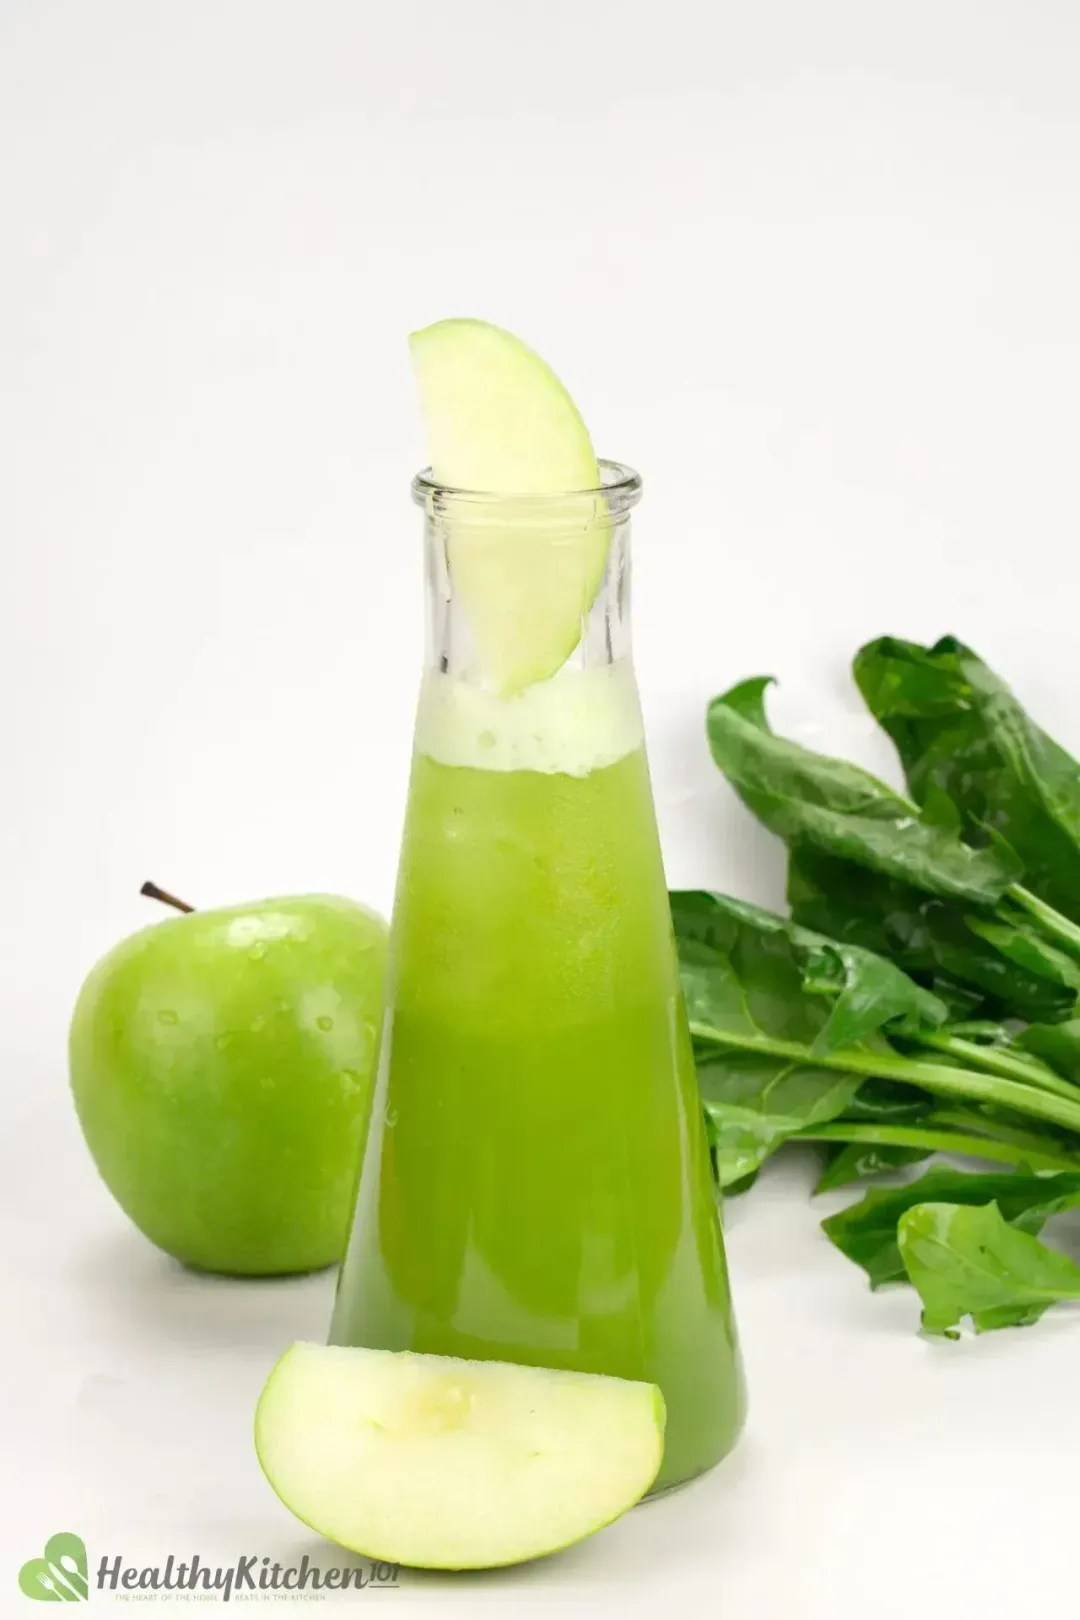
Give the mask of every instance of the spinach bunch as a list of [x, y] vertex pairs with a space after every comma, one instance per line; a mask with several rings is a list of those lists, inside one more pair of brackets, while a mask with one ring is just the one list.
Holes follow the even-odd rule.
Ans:
[[729, 897], [691, 890], [670, 896], [682, 975], [716, 1180], [728, 1192], [747, 1187], [769, 1155], [789, 1140], [820, 1142], [829, 1154], [817, 1191], [855, 1183], [944, 1153], [998, 1164], [995, 1173], [933, 1168], [905, 1187], [876, 1191], [823, 1224], [830, 1239], [866, 1269], [873, 1285], [908, 1279], [922, 1295], [924, 1330], [952, 1334], [965, 1316], [980, 1330], [1032, 1322], [1057, 1300], [1080, 1298], [1080, 1269], [1037, 1238], [1044, 1220], [1080, 1200], [1080, 766], [1030, 721], [1010, 692], [972, 652], [950, 638], [929, 649], [887, 638], [865, 646], [854, 660], [858, 687], [898, 748], [909, 788], [905, 795], [853, 764], [816, 753], [772, 732], [765, 711], [766, 677], [743, 682], [708, 705], [707, 730], [713, 757], [746, 805], [788, 845], [790, 920]]
[[854, 660], [854, 677], [866, 704], [896, 745], [911, 793], [920, 804], [944, 798], [955, 809], [964, 838], [974, 846], [1006, 842], [1023, 864], [1027, 885], [1044, 901], [1070, 915], [1080, 915], [1080, 764], [1030, 720], [1010, 690], [975, 653], [950, 636], [930, 648], [888, 637], [864, 645]]
[[790, 885], [802, 914], [828, 915], [839, 936], [880, 946], [918, 972], [920, 953], [929, 959], [947, 995], [949, 986], [976, 988], [1008, 1010], [1030, 1003], [1040, 981], [1068, 994], [1057, 998], [1070, 1011], [1080, 987], [1080, 927], [1020, 884], [1025, 868], [1013, 846], [990, 828], [982, 847], [966, 842], [961, 812], [937, 781], [926, 784], [922, 804], [903, 796], [863, 769], [812, 751], [771, 732], [763, 700], [771, 678], [755, 678], [712, 700], [706, 727], [713, 758], [746, 804], [768, 828], [785, 840], [800, 863]]

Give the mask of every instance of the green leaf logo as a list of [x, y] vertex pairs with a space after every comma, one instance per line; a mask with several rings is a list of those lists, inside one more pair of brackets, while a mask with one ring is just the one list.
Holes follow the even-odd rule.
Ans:
[[89, 1596], [87, 1551], [80, 1537], [69, 1532], [61, 1532], [51, 1537], [45, 1547], [43, 1556], [31, 1559], [21, 1567], [18, 1584], [25, 1595], [37, 1601], [68, 1602], [85, 1600]]

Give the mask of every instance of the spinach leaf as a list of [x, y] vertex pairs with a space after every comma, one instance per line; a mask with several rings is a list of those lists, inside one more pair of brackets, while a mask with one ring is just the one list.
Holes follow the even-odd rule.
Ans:
[[958, 1338], [957, 1325], [969, 1315], [977, 1332], [1034, 1323], [1055, 1302], [1080, 1298], [1080, 1270], [1068, 1256], [1047, 1247], [1027, 1230], [1007, 1220], [996, 1202], [970, 1207], [944, 1202], [927, 1202], [907, 1210], [899, 1220], [898, 1244], [907, 1272], [923, 1303], [922, 1325], [925, 1332]]
[[921, 1090], [891, 1080], [867, 1079], [826, 1133], [805, 1126], [802, 1134], [806, 1139], [838, 1142], [814, 1190], [815, 1195], [925, 1160], [935, 1152], [951, 1150], [951, 1133], [935, 1128], [931, 1119], [936, 1105], [933, 1097]]
[[867, 1179], [884, 1172], [911, 1165], [926, 1159], [933, 1150], [929, 1148], [869, 1142], [847, 1142], [832, 1154], [814, 1189], [816, 1195]]
[[1080, 1019], [1074, 1019], [1067, 1022], [1048, 1026], [1033, 1024], [1017, 1036], [1016, 1045], [1040, 1058], [1065, 1078], [1080, 1087]]
[[855, 946], [832, 941], [749, 903], [702, 891], [675, 891], [669, 896], [679, 953], [680, 972], [690, 1020], [751, 1033], [759, 1030], [807, 1045], [810, 1057], [820, 1057], [859, 1043], [883, 1028], [910, 1034], [945, 1023], [947, 1008], [890, 962]]
[[862, 1077], [749, 1052], [732, 1051], [699, 1066], [698, 1077], [716, 1178], [721, 1188], [729, 1191], [755, 1172], [775, 1149], [805, 1126], [831, 1119], [845, 1108], [862, 1082]]
[[932, 1168], [915, 1181], [901, 1188], [871, 1190], [857, 1203], [823, 1221], [821, 1226], [832, 1243], [867, 1272], [872, 1288], [906, 1279], [908, 1274], [898, 1237], [898, 1224], [906, 1212], [920, 1205], [984, 1205], [995, 1201], [1007, 1219], [1028, 1232], [1037, 1232], [1049, 1216], [1080, 1201], [1080, 1170], [1042, 1176], [1017, 1171], [1007, 1172], [972, 1173], [948, 1167]]
[[[832, 943], [744, 902], [698, 891], [671, 896], [682, 984], [697, 1064], [707, 1063], [714, 1052], [744, 1051], [791, 1063], [892, 1080], [982, 1107], [988, 1105], [1073, 1131], [1080, 1131], [1080, 1094], [1042, 1063], [986, 1053], [963, 1044], [958, 1063], [946, 1063], [936, 1050], [902, 1056], [883, 1036], [938, 1042], [933, 1027], [945, 1015], [943, 1004], [886, 964], [853, 948]], [[941, 1037], [951, 1058], [955, 1042]]]
[[1030, 889], [1067, 915], [1080, 916], [1080, 764], [1032, 721], [1006, 685], [974, 652], [950, 636], [929, 647], [888, 637], [864, 645], [854, 661], [855, 679], [869, 708], [895, 742], [913, 795], [922, 804], [932, 792], [949, 798], [961, 814], [964, 836], [972, 843], [986, 844], [990, 833], [1007, 840], [1024, 865]]
[[999, 848], [972, 849], [962, 842], [952, 829], [920, 816], [918, 808], [872, 775], [851, 764], [815, 753], [772, 733], [765, 714], [764, 695], [771, 678], [755, 678], [714, 699], [708, 708], [707, 731], [714, 760], [752, 811], [774, 832], [791, 844], [804, 843], [930, 893], [976, 905], [994, 906], [1022, 874], [1022, 865], [1006, 850]]
[[[886, 1026], [913, 1033], [943, 1021], [946, 1009], [892, 965], [854, 947], [835, 944], [751, 904], [699, 891], [674, 892], [669, 896], [679, 952], [682, 987], [693, 1031], [700, 1086], [718, 1181], [727, 1188], [758, 1168], [776, 1147], [803, 1128], [828, 1120], [851, 1105], [862, 1085], [878, 1086], [877, 1098], [890, 1097], [895, 1114], [900, 1087], [872, 1081], [837, 1066], [822, 1067], [814, 1059], [857, 1044]], [[769, 1036], [794, 1049], [780, 1053], [766, 1050]], [[721, 1032], [739, 1038], [729, 1046], [715, 1039]], [[874, 1093], [870, 1091], [863, 1114], [872, 1115]], [[712, 1039], [701, 1039], [702, 1026], [712, 1032]]]
[[747, 1174], [733, 1181], [729, 1181], [725, 1184], [720, 1181], [721, 1168], [713, 1154], [713, 1166], [714, 1176], [720, 1189], [725, 1197], [740, 1196], [754, 1185], [758, 1179], [760, 1172], [760, 1168], [755, 1168]]
[[930, 1095], [911, 1086], [888, 1080], [871, 1078], [866, 1080], [844, 1112], [844, 1120], [882, 1124], [901, 1124], [921, 1120], [935, 1108], [934, 1099]]
[[966, 1016], [975, 1011], [1049, 1023], [1070, 1017], [1076, 1004], [1080, 973], [1076, 965], [1024, 923], [1000, 918], [997, 912], [975, 913], [963, 904], [938, 897], [805, 844], [791, 847], [788, 868], [788, 897], [794, 919], [803, 926], [890, 958], [908, 974], [932, 988], [946, 1002], [954, 1003], [961, 985]]

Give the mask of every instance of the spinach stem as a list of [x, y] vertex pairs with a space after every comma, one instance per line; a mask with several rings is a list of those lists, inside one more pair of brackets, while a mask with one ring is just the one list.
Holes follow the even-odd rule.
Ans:
[[984, 1046], [949, 1035], [926, 1033], [916, 1037], [920, 1046], [933, 1048], [995, 1074], [1038, 1087], [1080, 1103], [1080, 1093], [1074, 1085], [1038, 1062], [991, 1046]]
[[1050, 936], [1056, 939], [1073, 958], [1080, 959], [1080, 928], [1069, 919], [1022, 886], [1014, 883], [1006, 892], [1006, 896], [1033, 916]]
[[946, 1152], [1019, 1166], [1024, 1163], [1034, 1169], [1080, 1171], [1080, 1160], [1041, 1151], [1033, 1152], [1008, 1142], [949, 1131], [922, 1130], [915, 1126], [879, 1125], [871, 1123], [849, 1124], [839, 1121], [803, 1128], [789, 1140], [796, 1141], [853, 1142], [926, 1148], [928, 1152]]
[[925, 1126], [940, 1125], [966, 1134], [989, 1135], [998, 1141], [1009, 1143], [1028, 1150], [1029, 1154], [1045, 1154], [1049, 1148], [1056, 1148], [1057, 1155], [1068, 1159], [1071, 1168], [1080, 1168], [1080, 1152], [1072, 1156], [1064, 1146], [1051, 1142], [1044, 1136], [1017, 1127], [1000, 1118], [983, 1115], [973, 1108], [956, 1107], [940, 1109], [936, 1108], [918, 1123]]
[[939, 1094], [988, 1102], [1080, 1132], [1080, 1101], [1059, 1097], [1056, 1093], [979, 1070], [960, 1069], [868, 1049], [849, 1048], [812, 1059], [805, 1045], [764, 1036], [744, 1036], [693, 1020], [690, 1025], [692, 1035], [724, 1047], [766, 1054], [837, 1071], [897, 1080]]

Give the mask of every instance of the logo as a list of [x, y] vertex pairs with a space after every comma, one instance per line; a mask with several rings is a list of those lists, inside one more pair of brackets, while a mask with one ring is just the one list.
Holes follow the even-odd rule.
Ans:
[[31, 1559], [21, 1567], [18, 1584], [25, 1595], [37, 1601], [66, 1602], [88, 1599], [88, 1564], [86, 1547], [79, 1537], [68, 1531], [52, 1535], [45, 1547], [43, 1556]]
[[[259, 1554], [244, 1554], [229, 1566], [207, 1566], [197, 1554], [181, 1557], [170, 1552], [163, 1564], [135, 1565], [116, 1553], [102, 1556], [91, 1580], [98, 1591], [107, 1590], [123, 1598], [159, 1596], [164, 1600], [191, 1600], [214, 1594], [228, 1603], [234, 1596], [252, 1594], [304, 1594], [317, 1599], [329, 1591], [397, 1588], [400, 1566], [365, 1558], [346, 1566], [326, 1566], [304, 1554], [299, 1565], [283, 1565]], [[34, 1601], [67, 1602], [87, 1600], [91, 1584], [86, 1546], [79, 1536], [64, 1531], [49, 1538], [42, 1557], [34, 1558], [23, 1565], [18, 1578], [21, 1591]]]

